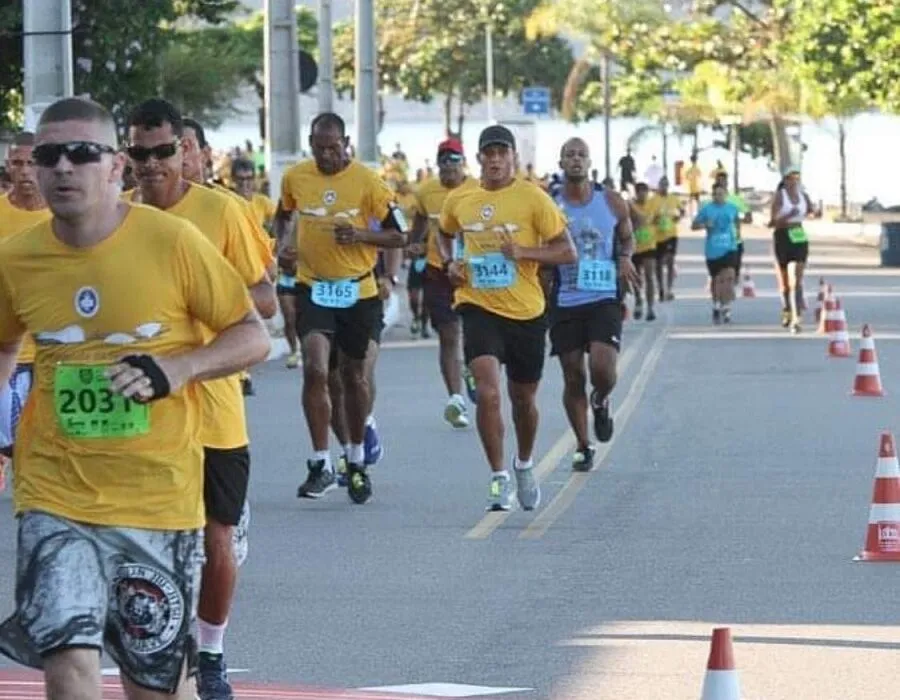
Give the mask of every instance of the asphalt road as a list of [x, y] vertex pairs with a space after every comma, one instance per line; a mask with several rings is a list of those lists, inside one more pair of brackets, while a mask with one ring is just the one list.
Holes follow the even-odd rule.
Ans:
[[[863, 322], [873, 323], [887, 398], [850, 398], [856, 361], [825, 358], [826, 340], [811, 330], [794, 338], [776, 326], [779, 311], [766, 241], [749, 240], [747, 255], [759, 297], [737, 300], [732, 328], [711, 327], [699, 241], [682, 238], [675, 301], [664, 306], [657, 322], [627, 322], [620, 383], [614, 395], [617, 433], [599, 468], [587, 476], [570, 471], [572, 441], [560, 403], [561, 381], [556, 362], [549, 360], [540, 393], [541, 423], [536, 460], [543, 479], [544, 502], [536, 513], [484, 514], [488, 472], [474, 430], [454, 431], [442, 422], [443, 397], [434, 341], [411, 341], [403, 328], [393, 330], [378, 366], [378, 420], [388, 451], [373, 473], [375, 494], [369, 505], [355, 507], [341, 491], [314, 503], [294, 497], [310, 447], [299, 405], [300, 374], [275, 361], [254, 370], [257, 396], [248, 400], [253, 446], [251, 546], [226, 644], [236, 682], [276, 682], [295, 691], [246, 690], [238, 698], [336, 697], [380, 699], [419, 696], [468, 697], [477, 691], [415, 684], [461, 684], [514, 691], [496, 697], [563, 700], [699, 698], [712, 627], [732, 625], [744, 697], [753, 700], [865, 700], [897, 697], [900, 602], [893, 594], [899, 571], [894, 565], [852, 563], [864, 540], [880, 430], [900, 430], [900, 322], [896, 317], [900, 272], [875, 269], [877, 250], [814, 242], [811, 279], [824, 274], [843, 299], [854, 338]], [[14, 530], [7, 494], [0, 501], [0, 609], [11, 608]], [[16, 685], [0, 670], [0, 700], [40, 697], [38, 686]], [[809, 306], [815, 307], [815, 284], [808, 285]]]

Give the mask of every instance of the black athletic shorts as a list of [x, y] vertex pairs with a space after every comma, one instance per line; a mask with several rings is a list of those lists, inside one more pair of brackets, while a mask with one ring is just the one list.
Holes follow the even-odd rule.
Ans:
[[[333, 372], [338, 369], [339, 363], [339, 349], [337, 343], [332, 342], [330, 347], [329, 364], [329, 372]], [[380, 322], [372, 326], [372, 331], [370, 339], [380, 346], [382, 338], [382, 334], [385, 328], [383, 313]]]
[[800, 243], [791, 242], [787, 227], [775, 230], [773, 235], [774, 249], [776, 260], [779, 267], [785, 267], [791, 262], [806, 263], [808, 258], [809, 246], [808, 241]]
[[423, 291], [424, 301], [432, 326], [437, 330], [449, 323], [458, 323], [459, 317], [452, 307], [454, 296], [454, 289], [446, 273], [443, 270], [428, 264], [424, 273], [424, 287]]
[[534, 383], [539, 381], [542, 375], [546, 351], [545, 337], [547, 328], [546, 315], [527, 320], [514, 320], [493, 313], [472, 304], [463, 304], [456, 309], [462, 319], [464, 354], [466, 364], [479, 357], [487, 355], [495, 357], [505, 365], [508, 379], [520, 383]]
[[377, 295], [370, 298], [358, 300], [352, 307], [344, 309], [329, 308], [317, 305], [311, 300], [311, 290], [309, 286], [297, 283], [297, 325], [298, 337], [302, 339], [310, 333], [317, 332], [329, 336], [332, 346], [336, 346], [350, 358], [360, 360], [365, 358], [368, 348], [370, 339], [380, 340], [383, 323], [383, 303]]
[[640, 268], [645, 260], [651, 259], [655, 260], [657, 256], [657, 252], [655, 248], [650, 250], [638, 253], [638, 252], [632, 254], [632, 261], [636, 268]]
[[738, 267], [738, 251], [733, 251], [723, 256], [712, 260], [706, 260], [708, 272], [711, 277], [716, 277], [719, 273], [728, 268], [732, 268], [736, 271]]
[[225, 525], [235, 526], [239, 524], [249, 485], [250, 455], [248, 446], [226, 449], [204, 447], [204, 496], [207, 518]]
[[554, 307], [551, 312], [550, 336], [551, 344], [551, 355], [567, 354], [578, 350], [587, 351], [591, 343], [602, 342], [620, 351], [623, 326], [623, 309], [619, 300], [613, 299], [570, 307]]
[[678, 241], [676, 236], [665, 241], [659, 242], [656, 249], [657, 258], [662, 258], [665, 254], [670, 254], [673, 256], [677, 253]]
[[[412, 260], [409, 267], [407, 279], [407, 289], [421, 289], [424, 287], [425, 279], [425, 269], [428, 265], [425, 265], [425, 257]], [[416, 269], [416, 264], [424, 265], [423, 266], [421, 271]]]

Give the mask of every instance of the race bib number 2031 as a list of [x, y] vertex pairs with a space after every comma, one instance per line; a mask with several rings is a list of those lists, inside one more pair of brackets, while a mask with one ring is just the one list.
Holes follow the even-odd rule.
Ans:
[[60, 364], [55, 367], [53, 391], [54, 410], [62, 432], [69, 437], [79, 439], [106, 439], [135, 437], [148, 434], [150, 427], [149, 405], [135, 402], [111, 391], [105, 373], [106, 365], [71, 364]]

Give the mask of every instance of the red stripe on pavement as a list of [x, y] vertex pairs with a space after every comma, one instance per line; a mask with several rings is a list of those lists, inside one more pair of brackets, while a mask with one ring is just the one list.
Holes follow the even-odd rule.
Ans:
[[[383, 693], [374, 691], [358, 691], [346, 689], [331, 689], [302, 686], [290, 686], [240, 682], [233, 682], [236, 700], [422, 700], [428, 700], [427, 696], [418, 696]], [[28, 672], [0, 670], [0, 700], [40, 700], [44, 698], [44, 684], [40, 674]], [[124, 700], [124, 695], [118, 680], [105, 680], [103, 684], [103, 700]]]

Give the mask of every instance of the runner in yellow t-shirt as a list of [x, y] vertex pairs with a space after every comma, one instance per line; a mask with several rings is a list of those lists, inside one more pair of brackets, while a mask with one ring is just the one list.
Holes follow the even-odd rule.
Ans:
[[656, 193], [649, 199], [647, 214], [656, 234], [657, 250], [656, 275], [660, 302], [674, 300], [672, 289], [675, 276], [675, 259], [677, 254], [678, 234], [678, 224], [683, 215], [683, 210], [679, 198], [669, 192], [669, 182], [667, 177], [662, 177], [659, 182]]
[[439, 365], [448, 396], [444, 411], [444, 419], [454, 427], [464, 428], [469, 425], [466, 403], [462, 393], [465, 384], [471, 402], [476, 402], [474, 380], [461, 361], [461, 326], [459, 317], [453, 309], [453, 288], [443, 269], [439, 246], [439, 218], [444, 202], [450, 194], [461, 188], [477, 186], [477, 180], [466, 175], [463, 147], [459, 140], [451, 138], [439, 143], [437, 156], [438, 176], [422, 183], [417, 190], [418, 204], [412, 232], [410, 249], [414, 251], [413, 266], [410, 271], [409, 284], [413, 283], [413, 273], [420, 275], [427, 318], [439, 336]]
[[[329, 448], [330, 402], [329, 367], [336, 365], [338, 354], [332, 355], [332, 348], [340, 350], [344, 367], [343, 405], [351, 444], [346, 446], [348, 494], [355, 503], [364, 503], [371, 494], [365, 447], [366, 423], [372, 408], [367, 359], [376, 354], [382, 328], [383, 306], [375, 271], [378, 248], [400, 249], [405, 246], [407, 225], [391, 191], [377, 173], [347, 156], [348, 141], [343, 120], [334, 113], [321, 113], [312, 122], [310, 137], [312, 159], [300, 162], [284, 173], [276, 227], [280, 250], [291, 247], [296, 251], [297, 279], [298, 334], [303, 348], [303, 406], [315, 454], [307, 461], [308, 477], [298, 490], [298, 497], [318, 498], [336, 486]], [[291, 228], [295, 213], [299, 223]], [[290, 234], [294, 233], [294, 245], [290, 246]]]
[[[223, 694], [228, 687], [222, 641], [233, 598], [238, 566], [234, 551], [235, 528], [241, 523], [249, 481], [250, 455], [244, 403], [239, 380], [237, 374], [200, 384], [203, 407], [202, 441], [205, 451], [205, 487], [207, 522], [205, 533], [206, 557], [198, 611], [200, 695]], [[138, 193], [142, 202], [190, 221], [207, 237], [238, 273], [249, 291], [259, 312], [267, 319], [275, 313], [277, 305], [273, 286], [267, 274], [266, 261], [251, 229], [252, 223], [234, 196], [184, 180], [183, 153], [192, 146], [182, 139], [184, 128], [182, 118], [173, 105], [161, 99], [151, 99], [138, 106], [129, 117], [129, 145], [127, 152], [138, 180]]]
[[[51, 214], [39, 190], [33, 158], [34, 133], [22, 132], [14, 137], [6, 161], [6, 167], [11, 179], [12, 187], [9, 193], [0, 197], [0, 235], [4, 239], [50, 218]], [[9, 380], [0, 390], [0, 492], [5, 489], [7, 461], [12, 458], [17, 426], [32, 386], [35, 349], [33, 338], [25, 334], [17, 359], [16, 367]]]
[[640, 320], [643, 316], [644, 296], [647, 304], [646, 321], [653, 321], [657, 318], [654, 309], [657, 260], [657, 246], [656, 231], [652, 223], [651, 209], [648, 198], [649, 188], [645, 182], [640, 182], [635, 185], [635, 198], [629, 205], [636, 216], [637, 222], [634, 228], [635, 249], [632, 258], [635, 266], [644, 281], [643, 290], [639, 287], [634, 287], [635, 301], [633, 316], [635, 320]]
[[[536, 395], [545, 360], [546, 300], [538, 276], [539, 265], [557, 265], [575, 262], [577, 255], [563, 216], [553, 200], [536, 185], [515, 179], [516, 141], [508, 128], [495, 124], [483, 130], [479, 140], [479, 161], [482, 167], [481, 185], [457, 189], [446, 198], [440, 217], [440, 254], [451, 281], [456, 286], [454, 307], [462, 316], [465, 359], [474, 377], [478, 394], [477, 419], [480, 436], [492, 474], [488, 510], [509, 510], [512, 505], [512, 491], [504, 453], [500, 366], [505, 363], [519, 450], [513, 463], [519, 502], [526, 511], [538, 507], [541, 492], [533, 472], [532, 458], [538, 423]], [[456, 260], [454, 239], [462, 235], [463, 256]]]
[[697, 163], [698, 159], [696, 155], [691, 155], [691, 163], [684, 172], [684, 176], [687, 186], [687, 191], [689, 199], [690, 217], [693, 218], [699, 209], [700, 198], [702, 191], [701, 182], [702, 176], [702, 172]]
[[[184, 178], [196, 184], [204, 185], [233, 198], [240, 206], [243, 213], [250, 221], [250, 225], [246, 230], [250, 232], [254, 244], [273, 282], [277, 273], [271, 239], [264, 229], [249, 201], [224, 185], [207, 179], [207, 174], [211, 169], [211, 149], [206, 139], [204, 129], [199, 122], [191, 118], [184, 118], [182, 140], [185, 146], [183, 158]], [[248, 396], [255, 395], [249, 371], [239, 374], [243, 395]], [[230, 174], [232, 166], [237, 160], [229, 159], [226, 176]]]
[[[115, 122], [105, 108], [86, 100], [68, 97], [49, 106], [41, 115], [34, 152], [41, 189], [55, 218], [3, 243], [0, 269], [0, 381], [7, 381], [21, 338], [28, 332], [36, 339], [35, 386], [22, 419], [16, 459], [15, 504], [18, 517], [17, 612], [0, 627], [0, 651], [23, 664], [43, 669], [47, 688], [64, 688], [66, 697], [101, 697], [100, 649], [104, 649], [119, 666], [127, 696], [150, 692], [193, 698], [193, 684], [185, 680], [194, 646], [192, 635], [200, 562], [198, 530], [204, 524], [203, 455], [200, 437], [202, 406], [196, 383], [224, 376], [266, 358], [268, 339], [240, 278], [192, 224], [178, 217], [119, 200], [119, 184], [125, 160], [118, 153]], [[135, 626], [132, 611], [145, 608], [148, 591], [167, 623]]]

